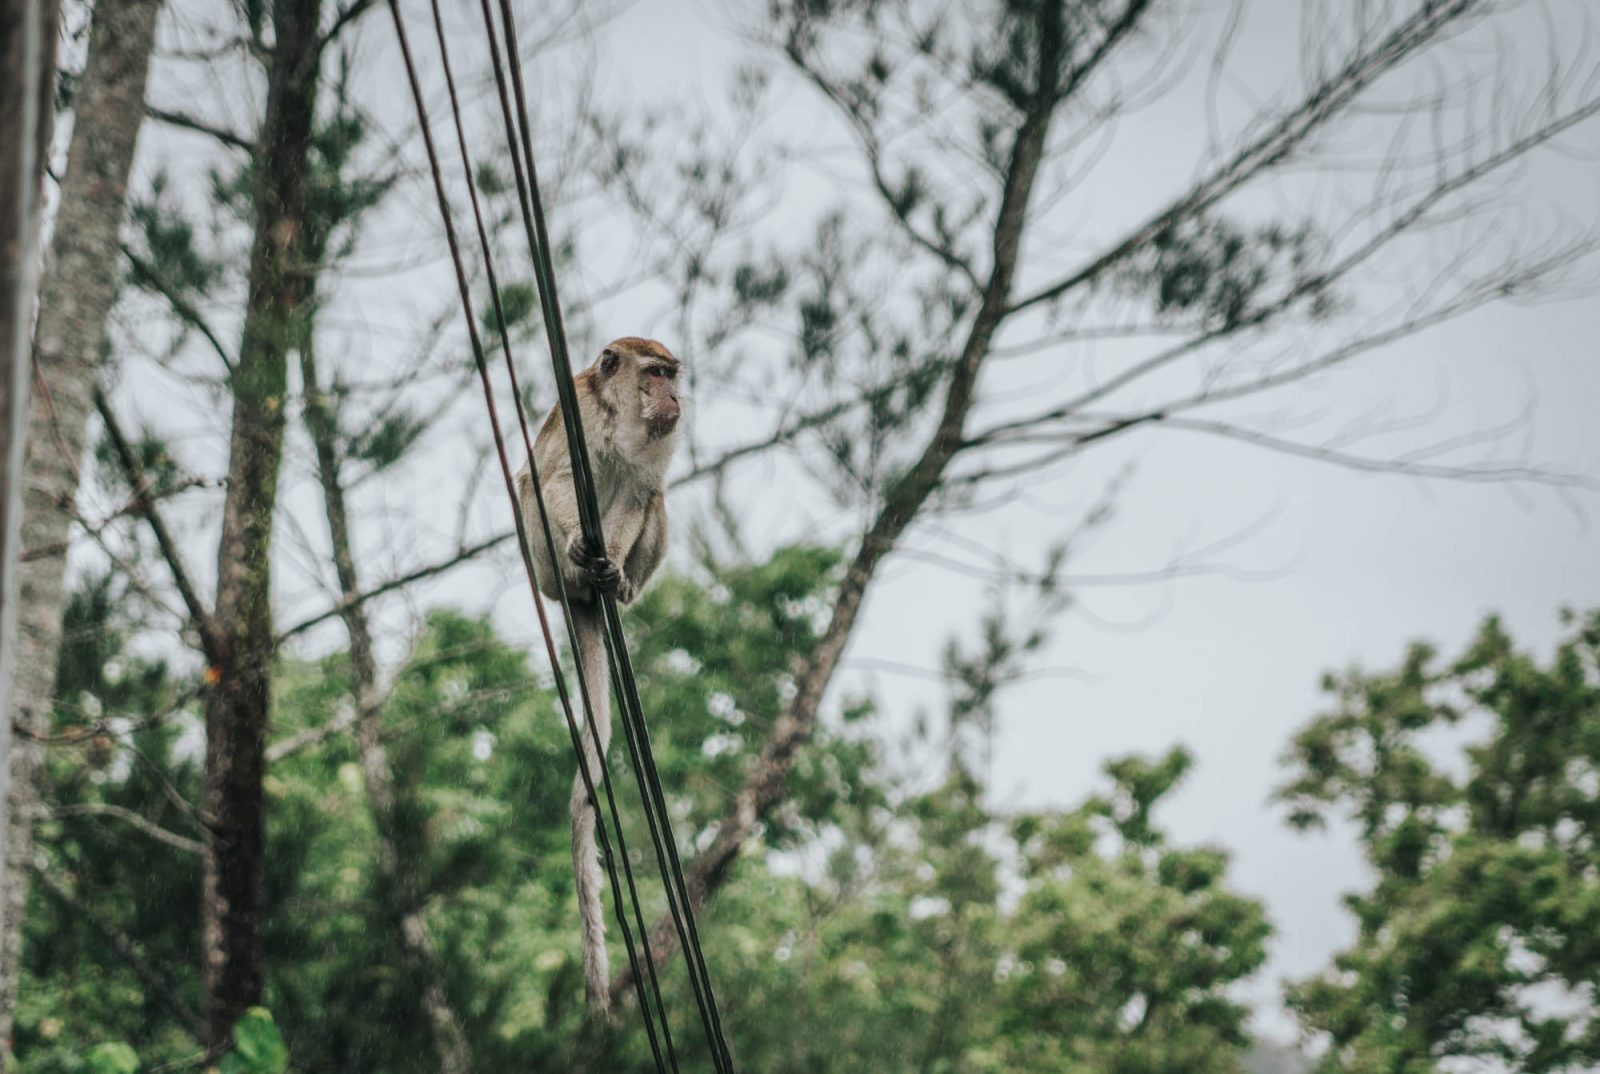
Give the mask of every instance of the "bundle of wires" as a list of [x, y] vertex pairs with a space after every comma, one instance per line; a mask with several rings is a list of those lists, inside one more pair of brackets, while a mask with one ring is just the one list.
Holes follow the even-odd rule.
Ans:
[[[551, 628], [534, 574], [527, 529], [521, 511], [441, 167], [399, 2], [389, 1], [437, 197], [467, 327], [525, 569], [584, 789], [596, 814], [596, 829], [640, 1011], [657, 1071], [680, 1070], [654, 957], [629, 858], [614, 790], [605, 773], [590, 770]], [[511, 0], [498, 0], [500, 32], [489, 0], [479, 0], [518, 194], [518, 203], [531, 256], [567, 436], [583, 536], [591, 547], [605, 547], [562, 320], [532, 145]], [[687, 963], [691, 988], [716, 1074], [732, 1074], [733, 1066], [705, 962], [615, 600], [602, 593], [604, 636], [614, 693], [673, 924]], [[511, 352], [489, 239], [478, 198], [439, 3], [429, 0], [476, 231], [522, 440], [532, 460], [531, 438]], [[545, 514], [542, 485], [535, 467], [533, 485], [543, 526], [542, 537], [553, 563], [557, 558], [554, 540]], [[588, 685], [578, 676], [581, 705], [590, 735], [599, 742]], [[578, 645], [562, 582], [562, 610], [571, 644]], [[603, 788], [610, 825], [602, 818], [597, 788]], [[640, 972], [640, 945], [645, 969]]]

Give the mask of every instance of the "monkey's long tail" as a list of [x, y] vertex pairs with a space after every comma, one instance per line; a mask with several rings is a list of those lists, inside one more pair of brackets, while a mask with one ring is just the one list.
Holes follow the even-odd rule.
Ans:
[[[602, 874], [595, 835], [596, 815], [579, 774], [575, 779], [570, 803], [574, 868], [581, 921], [581, 937], [586, 996], [591, 1012], [605, 1017], [610, 1011], [610, 975], [605, 936], [605, 919], [601, 896]], [[598, 751], [587, 720], [582, 727], [582, 745], [588, 769], [598, 794], [605, 773], [602, 763], [611, 735], [608, 672], [600, 608], [592, 602], [574, 600], [570, 606], [579, 649], [579, 669], [593, 707], [594, 727], [599, 733]]]

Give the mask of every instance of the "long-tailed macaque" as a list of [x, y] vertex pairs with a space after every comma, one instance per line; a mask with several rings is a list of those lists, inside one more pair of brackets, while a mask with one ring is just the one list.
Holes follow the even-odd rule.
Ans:
[[[533, 452], [557, 556], [552, 563], [527, 465], [516, 478], [540, 591], [552, 599], [562, 599], [561, 578], [576, 635], [579, 668], [593, 706], [598, 749], [585, 722], [581, 739], [588, 767], [597, 789], [604, 773], [601, 764], [611, 737], [607, 664], [598, 591], [608, 592], [625, 604], [635, 599], [664, 557], [668, 539], [663, 480], [673, 452], [680, 407], [678, 392], [679, 362], [661, 343], [629, 336], [608, 344], [595, 363], [575, 376], [575, 388], [600, 511], [604, 550], [590, 548], [583, 539], [572, 475], [572, 466], [560, 405], [551, 410], [535, 438]], [[582, 925], [582, 948], [586, 993], [591, 1009], [602, 1014], [609, 1009], [609, 974], [594, 812], [580, 776], [574, 782], [570, 806], [574, 865]]]

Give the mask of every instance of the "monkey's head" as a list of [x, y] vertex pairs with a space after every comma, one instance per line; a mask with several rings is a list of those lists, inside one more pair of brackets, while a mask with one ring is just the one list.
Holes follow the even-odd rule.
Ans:
[[598, 374], [595, 387], [601, 398], [621, 420], [622, 424], [641, 426], [652, 440], [669, 436], [675, 429], [681, 414], [679, 383], [680, 361], [659, 342], [638, 337], [624, 337], [611, 342], [603, 351], [595, 367]]

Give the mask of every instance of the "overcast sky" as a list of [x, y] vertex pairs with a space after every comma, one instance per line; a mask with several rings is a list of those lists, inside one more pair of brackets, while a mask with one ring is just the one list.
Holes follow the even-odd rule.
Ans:
[[[1084, 584], [1038, 665], [1041, 673], [1003, 694], [992, 776], [999, 805], [1071, 805], [1097, 786], [1097, 767], [1116, 755], [1188, 745], [1199, 763], [1162, 818], [1181, 841], [1217, 843], [1231, 850], [1237, 887], [1264, 900], [1277, 930], [1270, 963], [1250, 992], [1270, 1030], [1286, 1031], [1276, 1007], [1278, 981], [1316, 970], [1352, 932], [1337, 896], [1364, 881], [1350, 832], [1296, 836], [1267, 802], [1289, 734], [1319, 710], [1318, 679], [1329, 668], [1391, 666], [1411, 639], [1430, 639], [1455, 652], [1490, 611], [1503, 614], [1518, 641], [1548, 652], [1562, 607], [1600, 607], [1600, 498], [1588, 493], [1436, 482], [1346, 470], [1158, 429], [1039, 483], [1026, 501], [947, 523], [964, 542], [978, 542], [1022, 561], [1035, 560], [1126, 464], [1134, 468], [1111, 525], [1068, 569], [1086, 577], [1150, 571], [1189, 555], [1226, 571], [1152, 585]], [[1292, 394], [1300, 413], [1348, 421], [1386, 405], [1385, 416], [1431, 415], [1430, 420], [1373, 445], [1391, 456], [1527, 416], [1498, 443], [1480, 449], [1600, 477], [1595, 401], [1600, 398], [1600, 301], [1575, 296], [1559, 303], [1497, 306], [1369, 356], [1358, 369]], [[836, 690], [870, 688], [897, 727], [922, 706], [939, 712], [944, 691], [926, 678], [883, 670], [886, 663], [931, 669], [946, 638], [970, 632], [987, 604], [980, 583], [901, 555], [882, 571]], [[603, 26], [589, 54], [602, 99], [691, 108], [714, 102], [744, 46], [729, 33], [728, 6], [708, 0], [641, 0]], [[1112, 153], [1060, 213], [1068, 246], [1105, 238], [1192, 172], [1206, 132], [1196, 124], [1192, 78], [1125, 125]], [[339, 336], [352, 351], [382, 361], [407, 333], [398, 319], [435, 311], [448, 298], [430, 197], [423, 188], [368, 239], [387, 258], [420, 253], [429, 260], [403, 279], [354, 277], [341, 287]], [[1229, 66], [1222, 119], [1292, 88], [1302, 40], [1298, 5], [1266, 2], [1245, 22]], [[366, 547], [439, 524], [436, 498], [468, 468], [462, 458], [432, 452], [358, 493]], [[153, 373], [123, 384], [128, 411], [167, 428], [199, 472], [217, 471], [222, 415], [201, 388]], [[774, 494], [783, 463], [756, 463], [737, 472], [753, 537], [762, 544], [847, 533], [822, 498]], [[1568, 206], [1586, 224], [1600, 211], [1600, 177], [1592, 158], [1543, 158], [1511, 187], [1511, 207], [1539, 220], [1547, 204]], [[522, 589], [504, 584], [508, 559], [426, 587], [418, 601], [492, 608], [508, 634], [531, 640], [533, 623]], [[841, 193], [830, 173], [797, 165], [770, 233], [803, 233], [816, 211]], [[776, 135], [813, 137], [819, 150], [843, 145], [825, 108], [802, 89], [780, 88]], [[595, 319], [602, 335], [657, 334], [677, 348], [659, 303], [634, 294], [601, 305]], [[310, 487], [290, 484], [279, 536], [312, 550], [294, 558], [308, 574], [322, 527]], [[399, 130], [410, 104], [397, 91], [386, 15], [362, 31], [375, 53], [368, 76]], [[164, 134], [145, 142], [143, 174], [161, 157], [196, 185], [205, 181], [195, 143]], [[248, 117], [247, 99], [158, 74], [153, 97], [205, 99], [211, 111]], [[998, 366], [984, 383], [995, 394], [1053, 384], [1050, 359]], [[616, 251], [598, 250], [562, 284], [570, 298], [599, 290], [615, 267]], [[190, 519], [187, 532], [203, 577], [215, 517]], [[1293, 213], [1310, 193], [1286, 184], [1256, 208]], [[482, 526], [505, 524], [498, 486], [488, 486], [478, 516]], [[907, 541], [911, 550], [960, 550], [923, 527]], [[411, 605], [390, 605], [385, 622], [405, 622]], [[461, 8], [457, 28], [465, 39], [476, 25]], [[1600, 142], [1592, 122], [1577, 143]], [[307, 466], [303, 442], [290, 464]], [[1361, 295], [1384, 297], [1382, 281]]]
[[[1029, 805], [1073, 803], [1093, 788], [1101, 762], [1129, 751], [1159, 752], [1181, 741], [1196, 752], [1199, 764], [1162, 818], [1181, 840], [1221, 843], [1233, 852], [1235, 883], [1265, 901], [1278, 934], [1253, 998], [1270, 1009], [1281, 978], [1313, 972], [1353, 931], [1337, 895], [1363, 882], [1359, 854], [1347, 830], [1306, 837], [1289, 831], [1267, 797], [1281, 777], [1277, 759], [1294, 729], [1319, 710], [1321, 673], [1352, 664], [1389, 667], [1413, 638], [1458, 650], [1487, 613], [1500, 613], [1519, 641], [1546, 652], [1558, 635], [1558, 609], [1600, 605], [1600, 499], [1585, 493], [1575, 497], [1590, 519], [1551, 493], [1357, 473], [1232, 445], [1156, 433], [1093, 470], [1068, 474], [1035, 490], [1040, 509], [1015, 504], [989, 518], [961, 520], [958, 532], [1025, 560], [1059, 534], [1063, 517], [1048, 505], [1084, 505], [1097, 479], [1129, 460], [1137, 467], [1111, 526], [1072, 573], [1143, 571], [1262, 523], [1254, 538], [1206, 558], [1262, 577], [1212, 576], [1143, 587], [1082, 587], [1083, 614], [1068, 613], [1040, 667], [1081, 670], [1083, 677], [1044, 674], [1005, 693], [993, 773], [997, 801]], [[1531, 402], [1532, 416], [1501, 450], [1599, 477], [1600, 301], [1585, 297], [1531, 307], [1498, 306], [1376, 355], [1351, 384], [1317, 384], [1330, 404], [1392, 395], [1395, 415], [1444, 410], [1442, 420], [1383, 446], [1398, 452], [1437, 441], [1458, 423], [1480, 428], [1512, 419]], [[722, 3], [637, 3], [608, 27], [599, 66], [607, 91], [659, 99], [713, 95], [716, 75], [737, 52]], [[874, 590], [851, 657], [933, 667], [943, 638], [971, 627], [983, 607], [981, 587], [933, 567], [900, 559]], [[1182, 105], [1153, 108], [1109, 158], [1103, 185], [1084, 194], [1114, 214], [1124, 185], [1134, 197], [1161, 186], [1136, 172], [1191, 171], [1194, 156], [1166, 148], [1189, 146], [1194, 110]], [[1301, 51], [1298, 4], [1257, 4], [1229, 65], [1241, 95], [1269, 99]], [[1536, 195], [1548, 185], [1599, 211], [1600, 172], [1592, 161], [1540, 161], [1524, 188]], [[856, 671], [901, 718], [920, 703], [937, 710], [941, 691], [906, 676]], [[986, 383], [998, 393], [1036, 376], [1001, 368]], [[822, 108], [797, 92], [795, 108]]]

